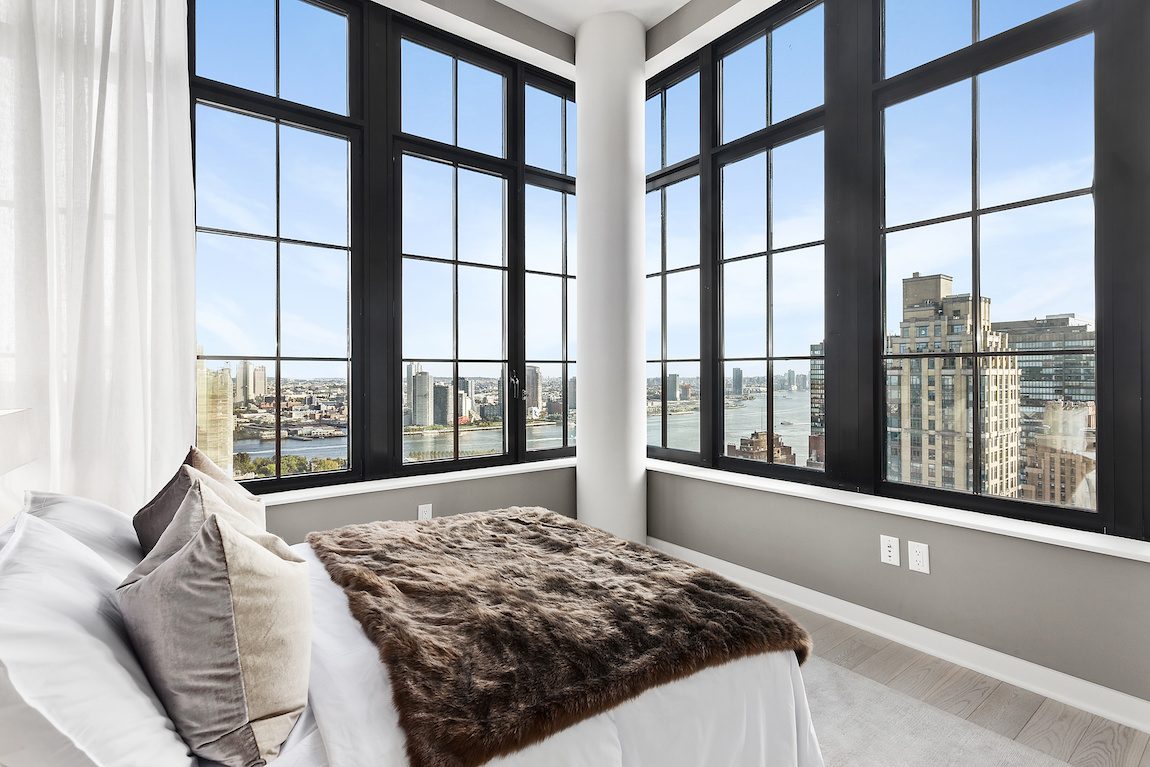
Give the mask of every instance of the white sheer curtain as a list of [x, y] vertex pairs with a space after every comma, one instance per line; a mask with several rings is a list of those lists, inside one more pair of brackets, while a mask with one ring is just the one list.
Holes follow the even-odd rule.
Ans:
[[18, 507], [24, 489], [41, 489], [89, 496], [131, 513], [174, 471], [194, 434], [194, 204], [188, 92], [186, 5], [182, 0], [0, 0], [0, 409], [28, 408], [36, 460], [0, 479], [0, 520]]

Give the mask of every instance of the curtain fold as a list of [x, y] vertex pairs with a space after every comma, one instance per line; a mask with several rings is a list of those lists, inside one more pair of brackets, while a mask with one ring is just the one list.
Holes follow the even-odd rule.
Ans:
[[0, 519], [17, 509], [27, 488], [89, 496], [132, 514], [172, 474], [194, 436], [194, 201], [187, 59], [186, 4], [181, 0], [0, 0], [0, 408], [29, 408], [36, 460], [0, 479]]

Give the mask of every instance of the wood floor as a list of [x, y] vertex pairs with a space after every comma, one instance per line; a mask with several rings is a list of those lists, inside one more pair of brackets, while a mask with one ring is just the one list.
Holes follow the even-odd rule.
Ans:
[[1063, 761], [1074, 767], [1150, 767], [1150, 735], [1118, 724], [847, 625], [827, 617], [770, 597], [770, 601], [786, 611], [813, 635], [815, 655]]

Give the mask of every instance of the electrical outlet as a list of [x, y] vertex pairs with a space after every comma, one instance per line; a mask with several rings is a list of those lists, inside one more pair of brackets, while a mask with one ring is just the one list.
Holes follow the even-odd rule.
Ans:
[[418, 520], [428, 520], [432, 519], [433, 513], [433, 504], [422, 504], [418, 506]]
[[898, 538], [885, 535], [880, 535], [880, 562], [895, 566], [900, 566], [900, 543]]
[[908, 541], [908, 565], [910, 570], [927, 574], [930, 574], [929, 553], [929, 548], [927, 544], [912, 541]]

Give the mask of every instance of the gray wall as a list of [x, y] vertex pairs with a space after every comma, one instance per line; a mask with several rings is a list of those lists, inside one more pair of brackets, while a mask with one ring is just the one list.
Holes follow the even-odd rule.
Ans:
[[[575, 41], [573, 36], [507, 6], [495, 0], [421, 0], [429, 5], [481, 26], [566, 62], [574, 63]], [[402, 5], [385, 0], [376, 0], [383, 4], [404, 10]]]
[[[666, 18], [650, 28], [647, 33], [647, 59], [653, 58], [729, 9], [737, 5], [745, 0], [691, 0]], [[760, 10], [775, 4], [780, 0], [767, 0], [759, 2]]]
[[435, 516], [516, 506], [541, 506], [569, 516], [575, 515], [575, 468], [564, 468], [481, 479], [458, 481], [317, 500], [269, 506], [267, 510], [268, 529], [293, 544], [302, 541], [308, 532], [368, 521], [416, 519], [418, 504], [433, 503]]
[[[648, 471], [648, 535], [714, 556], [866, 607], [1142, 698], [1150, 700], [1150, 564], [904, 517]], [[906, 569], [906, 540], [929, 544], [931, 573], [925, 576]], [[897, 568], [878, 562], [879, 534], [902, 538], [902, 567]]]

